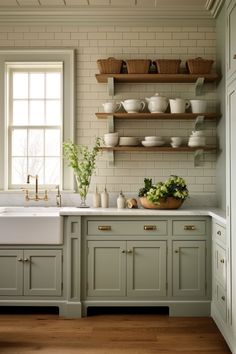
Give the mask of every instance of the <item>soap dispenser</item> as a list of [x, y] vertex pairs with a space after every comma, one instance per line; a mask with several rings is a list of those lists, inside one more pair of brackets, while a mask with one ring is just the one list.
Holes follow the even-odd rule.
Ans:
[[107, 191], [106, 186], [104, 190], [101, 194], [101, 204], [102, 208], [108, 208], [109, 206], [109, 195]]
[[121, 190], [120, 193], [117, 199], [117, 208], [120, 209], [124, 209], [126, 205], [126, 201], [125, 197], [122, 192]]

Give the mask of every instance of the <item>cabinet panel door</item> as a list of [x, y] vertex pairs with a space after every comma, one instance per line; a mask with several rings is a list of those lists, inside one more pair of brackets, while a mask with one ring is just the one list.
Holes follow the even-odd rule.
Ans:
[[88, 281], [88, 288], [87, 290], [88, 296], [125, 296], [126, 268], [126, 241], [88, 241], [88, 273], [87, 277]]
[[22, 295], [23, 293], [23, 250], [0, 250], [0, 295]]
[[204, 296], [206, 292], [206, 262], [205, 241], [174, 241], [173, 244], [173, 296], [186, 296], [191, 297]]
[[24, 295], [34, 295], [57, 296], [61, 296], [62, 286], [62, 254], [61, 250], [24, 250]]
[[167, 271], [166, 258], [166, 241], [127, 241], [127, 295], [135, 297], [143, 296], [144, 297], [151, 297], [166, 296], [166, 276]]
[[215, 244], [214, 253], [214, 273], [216, 278], [223, 288], [226, 288], [226, 253], [225, 249], [224, 249], [217, 244]]
[[228, 77], [230, 77], [236, 70], [236, 43], [235, 39], [236, 27], [236, 0], [232, 0], [227, 10], [227, 18], [228, 34], [227, 38], [228, 38], [227, 58], [228, 66]]

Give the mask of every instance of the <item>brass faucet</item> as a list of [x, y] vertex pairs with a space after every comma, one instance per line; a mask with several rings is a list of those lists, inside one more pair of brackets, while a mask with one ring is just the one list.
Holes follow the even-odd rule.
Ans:
[[57, 191], [56, 200], [56, 203], [57, 207], [61, 207], [61, 197], [60, 188], [58, 184], [56, 187]]
[[30, 178], [34, 178], [35, 180], [35, 195], [31, 197], [28, 189], [24, 189], [25, 193], [25, 200], [28, 201], [32, 200], [37, 201], [41, 200], [48, 201], [48, 196], [47, 191], [46, 189], [43, 196], [40, 196], [39, 192], [38, 183], [38, 175], [33, 176], [29, 174], [27, 176], [27, 184], [31, 183], [30, 182]]

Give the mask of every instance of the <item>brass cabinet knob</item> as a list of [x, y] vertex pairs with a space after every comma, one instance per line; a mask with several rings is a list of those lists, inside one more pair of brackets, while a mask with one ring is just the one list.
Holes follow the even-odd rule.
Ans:
[[157, 229], [156, 225], [144, 225], [144, 230], [147, 231], [152, 231], [157, 230]]
[[24, 262], [29, 262], [31, 260], [28, 258], [24, 258]]
[[222, 259], [219, 261], [224, 264], [226, 262], [224, 261], [226, 260]]
[[22, 262], [23, 261], [23, 257], [22, 259], [21, 257], [17, 259], [18, 262]]
[[225, 296], [222, 296], [221, 298], [224, 302], [225, 300]]
[[179, 253], [179, 250], [176, 250], [173, 252], [178, 253]]
[[184, 228], [184, 230], [189, 230], [187, 231], [191, 230], [189, 231], [195, 230], [196, 230], [196, 229], [195, 225], [185, 225]]
[[107, 225], [100, 225], [102, 226], [98, 226], [98, 230], [101, 231], [111, 231], [111, 226]]
[[125, 253], [126, 252], [123, 248], [121, 251], [121, 253]]
[[234, 54], [233, 59], [236, 59], [236, 54]]
[[217, 231], [217, 235], [221, 236], [221, 231], [219, 231], [221, 230]]
[[133, 253], [132, 252], [132, 250], [128, 249], [127, 252], [129, 254]]

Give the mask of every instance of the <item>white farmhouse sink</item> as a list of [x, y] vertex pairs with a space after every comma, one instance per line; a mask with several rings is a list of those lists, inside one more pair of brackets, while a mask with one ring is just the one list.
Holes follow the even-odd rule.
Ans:
[[0, 210], [0, 244], [22, 244], [49, 245], [61, 244], [63, 243], [62, 220], [59, 213], [61, 211], [57, 208], [49, 207], [2, 207]]

